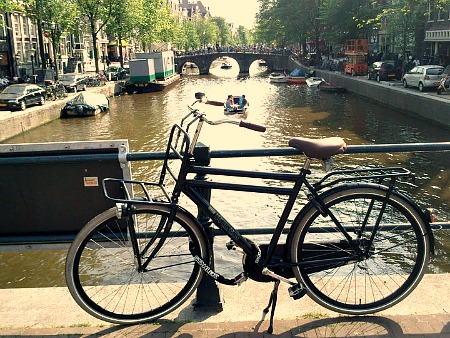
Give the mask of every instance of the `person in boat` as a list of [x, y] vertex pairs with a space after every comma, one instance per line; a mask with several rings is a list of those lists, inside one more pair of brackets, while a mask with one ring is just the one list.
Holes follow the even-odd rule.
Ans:
[[237, 109], [236, 105], [234, 103], [234, 99], [232, 95], [228, 95], [226, 103], [225, 102], [225, 107], [227, 111], [232, 111]]
[[243, 108], [246, 106], [247, 106], [248, 102], [246, 98], [245, 99], [245, 95], [242, 95], [240, 99], [239, 100], [239, 105], [242, 109]]

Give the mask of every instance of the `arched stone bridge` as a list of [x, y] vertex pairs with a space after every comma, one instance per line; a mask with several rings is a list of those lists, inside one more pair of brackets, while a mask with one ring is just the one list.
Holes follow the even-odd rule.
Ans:
[[175, 62], [177, 65], [177, 72], [181, 74], [183, 67], [186, 62], [194, 63], [199, 69], [201, 75], [205, 75], [209, 74], [209, 70], [213, 61], [221, 57], [227, 57], [236, 60], [240, 68], [240, 73], [243, 74], [249, 73], [250, 66], [254, 61], [261, 60], [265, 61], [269, 71], [282, 70], [288, 69], [289, 55], [256, 53], [242, 52], [215, 52], [213, 53], [195, 55], [187, 55], [175, 57]]

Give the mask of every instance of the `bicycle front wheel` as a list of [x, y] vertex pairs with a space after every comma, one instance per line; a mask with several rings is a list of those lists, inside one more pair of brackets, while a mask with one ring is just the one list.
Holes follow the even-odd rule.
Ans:
[[[116, 218], [116, 208], [112, 208], [93, 218], [79, 233], [70, 247], [66, 261], [66, 281], [71, 294], [77, 303], [86, 311], [99, 319], [119, 324], [131, 324], [155, 320], [173, 311], [187, 300], [197, 287], [203, 275], [203, 271], [194, 260], [193, 256], [198, 255], [207, 264], [210, 259], [210, 249], [203, 232], [192, 219], [181, 211], [177, 211], [175, 219], [168, 235], [163, 235], [158, 229], [164, 228], [170, 213], [170, 207], [158, 205], [136, 205], [127, 217]], [[148, 266], [142, 268], [142, 264], [149, 260]]]
[[[430, 258], [430, 239], [420, 211], [400, 194], [393, 192], [388, 201], [384, 204], [387, 188], [375, 185], [351, 185], [334, 189], [323, 195], [323, 200], [331, 215], [325, 217], [311, 204], [294, 220], [290, 245], [292, 262], [299, 265], [293, 269], [296, 279], [307, 287], [309, 296], [318, 303], [331, 310], [347, 314], [359, 315], [377, 312], [392, 306], [406, 297], [419, 284]], [[340, 224], [346, 231], [341, 231], [336, 224]]]

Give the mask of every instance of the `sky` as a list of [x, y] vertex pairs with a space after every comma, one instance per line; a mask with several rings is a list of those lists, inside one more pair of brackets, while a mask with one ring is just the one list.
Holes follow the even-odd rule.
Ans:
[[205, 7], [209, 7], [210, 12], [212, 16], [217, 16], [224, 17], [227, 22], [234, 23], [236, 27], [242, 25], [247, 28], [251, 28], [254, 24], [254, 16], [258, 11], [259, 5], [257, 0], [201, 0], [201, 1]]

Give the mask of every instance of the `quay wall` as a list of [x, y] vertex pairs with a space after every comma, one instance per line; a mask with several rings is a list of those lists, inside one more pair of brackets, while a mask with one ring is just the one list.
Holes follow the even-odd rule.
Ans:
[[434, 92], [429, 91], [422, 93], [415, 89], [406, 89], [399, 83], [384, 81], [380, 83], [368, 80], [364, 77], [355, 77], [337, 72], [308, 68], [290, 59], [289, 69], [301, 68], [307, 73], [315, 69], [315, 75], [323, 78], [328, 82], [343, 87], [348, 91], [367, 98], [383, 105], [404, 111], [409, 114], [417, 115], [427, 120], [436, 122], [450, 127], [450, 94], [439, 96]]
[[[23, 111], [0, 111], [0, 121], [1, 125], [0, 132], [0, 142], [47, 123], [60, 118], [60, 111], [66, 102], [75, 96], [77, 94], [69, 93], [68, 97], [61, 100], [52, 101], [48, 101], [42, 106], [32, 106]], [[87, 90], [94, 93], [104, 93], [108, 98], [120, 92], [120, 84], [116, 83], [107, 83], [105, 86], [88, 88]]]

